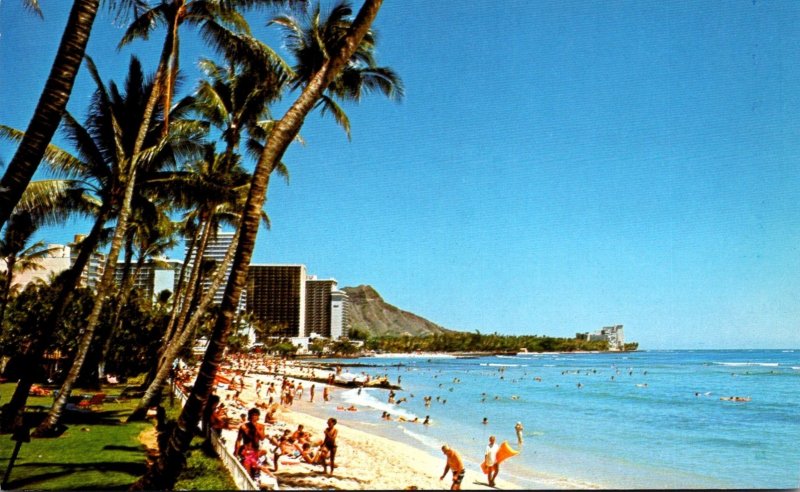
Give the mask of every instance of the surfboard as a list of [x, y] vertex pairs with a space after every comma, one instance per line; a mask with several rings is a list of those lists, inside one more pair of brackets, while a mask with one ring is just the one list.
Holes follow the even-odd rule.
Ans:
[[[508, 443], [508, 441], [503, 441], [499, 448], [497, 452], [496, 459], [496, 463], [499, 464], [509, 458], [519, 454], [520, 450], [514, 450]], [[489, 470], [484, 461], [480, 465], [483, 473], [488, 474]]]

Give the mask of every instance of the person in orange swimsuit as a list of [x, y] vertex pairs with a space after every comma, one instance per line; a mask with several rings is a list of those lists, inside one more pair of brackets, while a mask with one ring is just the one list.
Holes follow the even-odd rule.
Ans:
[[441, 448], [446, 457], [446, 466], [440, 480], [443, 480], [449, 470], [452, 470], [453, 482], [450, 489], [453, 490], [460, 490], [460, 487], [465, 475], [465, 468], [462, 459], [458, 453], [447, 445], [443, 445]]

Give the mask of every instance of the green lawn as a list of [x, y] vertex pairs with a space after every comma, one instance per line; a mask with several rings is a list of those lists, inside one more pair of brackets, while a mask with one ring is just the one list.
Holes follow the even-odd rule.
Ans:
[[[101, 409], [86, 413], [70, 412], [63, 420], [68, 429], [57, 438], [34, 439], [22, 445], [9, 479], [8, 489], [38, 489], [125, 490], [146, 470], [146, 449], [138, 440], [139, 433], [153, 428], [152, 422], [126, 424], [124, 420], [136, 405], [137, 399], [119, 402], [106, 402]], [[200, 449], [201, 438], [197, 438], [193, 443], [187, 466], [175, 488], [184, 490], [199, 489], [235, 489], [235, 485], [219, 460], [205, 456]], [[15, 443], [9, 434], [1, 434], [0, 439], [0, 474], [5, 474]], [[10, 401], [16, 384], [0, 383], [0, 404]], [[52, 402], [52, 397], [29, 397], [28, 406], [42, 405], [47, 410]], [[103, 391], [112, 396], [121, 392], [121, 387], [108, 387]], [[168, 411], [169, 416], [177, 415], [179, 408]], [[77, 389], [73, 394], [85, 393]], [[38, 417], [45, 417], [43, 411]]]

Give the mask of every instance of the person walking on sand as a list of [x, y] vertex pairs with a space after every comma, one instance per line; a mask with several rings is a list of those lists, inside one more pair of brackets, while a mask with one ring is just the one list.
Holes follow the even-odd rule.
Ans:
[[315, 386], [313, 383], [310, 389], [310, 402], [313, 403], [314, 401], [315, 390]]
[[490, 435], [488, 443], [485, 453], [484, 462], [488, 471], [487, 476], [489, 486], [495, 487], [495, 480], [499, 472], [499, 464], [496, 463], [497, 453], [499, 450], [499, 446], [496, 442], [495, 435]]
[[440, 480], [443, 480], [449, 470], [452, 470], [453, 483], [452, 484], [450, 490], [460, 490], [462, 481], [463, 481], [465, 474], [465, 468], [462, 459], [458, 453], [447, 445], [443, 445], [441, 448], [446, 457], [446, 466]]
[[524, 430], [523, 426], [521, 422], [517, 422], [515, 426], [516, 435], [518, 440], [518, 444], [521, 446], [523, 443], [523, 430]]
[[324, 438], [322, 446], [328, 450], [330, 467], [330, 471], [329, 474], [332, 475], [335, 467], [335, 458], [337, 446], [336, 442], [336, 438], [338, 434], [338, 431], [335, 427], [337, 421], [334, 417], [327, 420], [327, 427], [324, 431]]

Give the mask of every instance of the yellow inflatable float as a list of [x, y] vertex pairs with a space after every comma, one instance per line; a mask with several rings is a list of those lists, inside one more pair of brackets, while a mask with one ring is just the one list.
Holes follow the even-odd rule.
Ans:
[[[496, 459], [495, 463], [498, 464], [502, 463], [505, 460], [516, 455], [521, 451], [512, 449], [507, 441], [503, 441], [498, 450], [496, 455]], [[480, 465], [482, 470], [484, 474], [488, 474], [489, 470], [484, 460]]]

